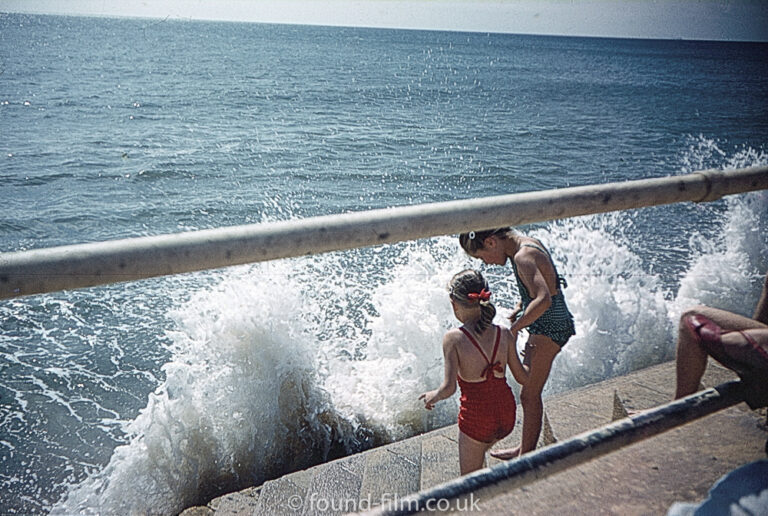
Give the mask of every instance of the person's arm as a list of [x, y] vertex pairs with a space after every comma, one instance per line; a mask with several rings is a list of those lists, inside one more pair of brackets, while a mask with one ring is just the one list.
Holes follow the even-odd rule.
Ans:
[[768, 325], [768, 271], [764, 280], [763, 287], [760, 298], [756, 307], [753, 319]]
[[515, 263], [520, 277], [532, 299], [525, 311], [517, 320], [512, 323], [510, 330], [516, 332], [528, 326], [534, 322], [550, 307], [552, 294], [547, 285], [546, 279], [537, 265], [533, 253], [518, 253], [519, 258], [516, 257]]
[[529, 377], [529, 371], [528, 367], [523, 365], [520, 360], [516, 349], [517, 334], [508, 330], [505, 333], [508, 346], [507, 351], [507, 363], [516, 381], [521, 385], [525, 385]]
[[517, 320], [518, 316], [522, 310], [522, 300], [518, 301], [518, 302], [513, 310], [508, 317], [508, 318], [512, 324], [513, 323]]
[[458, 353], [456, 347], [456, 340], [449, 331], [444, 337], [443, 342], [443, 352], [445, 365], [444, 370], [444, 379], [440, 387], [435, 390], [422, 393], [418, 398], [424, 400], [425, 408], [430, 411], [437, 402], [450, 397], [455, 393], [458, 373]]

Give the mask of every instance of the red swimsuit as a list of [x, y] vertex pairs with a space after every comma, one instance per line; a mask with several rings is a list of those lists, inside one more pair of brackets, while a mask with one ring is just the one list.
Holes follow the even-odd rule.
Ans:
[[458, 383], [461, 390], [460, 405], [458, 424], [460, 431], [475, 440], [486, 443], [491, 443], [505, 437], [513, 430], [516, 419], [516, 402], [513, 394], [504, 377], [496, 378], [493, 371], [504, 372], [505, 368], [500, 361], [494, 362], [500, 341], [500, 329], [497, 325], [495, 344], [490, 361], [477, 342], [465, 328], [461, 327], [462, 331], [483, 356], [487, 364], [482, 374], [487, 378], [479, 382], [467, 382], [458, 376]]

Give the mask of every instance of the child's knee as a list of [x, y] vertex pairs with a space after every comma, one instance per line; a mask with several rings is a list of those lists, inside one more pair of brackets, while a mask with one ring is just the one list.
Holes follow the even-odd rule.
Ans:
[[688, 317], [701, 314], [702, 312], [707, 310], [707, 307], [700, 305], [696, 305], [698, 306], [691, 307], [685, 310], [681, 315], [679, 321], [681, 327], [683, 327], [685, 323], [684, 322]]

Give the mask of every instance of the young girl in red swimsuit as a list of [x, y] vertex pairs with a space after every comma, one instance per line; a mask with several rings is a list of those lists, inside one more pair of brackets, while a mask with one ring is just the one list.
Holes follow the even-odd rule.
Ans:
[[418, 399], [423, 399], [427, 410], [431, 410], [436, 402], [447, 398], [455, 393], [457, 381], [461, 390], [460, 409], [458, 418], [459, 434], [459, 454], [460, 470], [462, 475], [483, 467], [485, 454], [495, 442], [507, 436], [515, 426], [516, 404], [514, 396], [505, 378], [506, 364], [510, 367], [515, 380], [522, 384], [526, 383], [528, 376], [527, 366], [521, 365], [516, 348], [516, 335], [508, 330], [492, 324], [496, 309], [489, 300], [491, 294], [487, 282], [479, 272], [467, 269], [455, 275], [450, 282], [450, 300], [456, 317], [463, 325], [448, 331], [443, 338], [443, 352], [445, 360], [445, 373], [443, 382], [438, 389], [421, 394]]

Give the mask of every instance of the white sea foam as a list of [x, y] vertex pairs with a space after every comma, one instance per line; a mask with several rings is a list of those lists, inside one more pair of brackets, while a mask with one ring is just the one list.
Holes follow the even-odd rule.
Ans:
[[555, 224], [537, 236], [552, 242], [554, 258], [558, 262], [559, 272], [569, 280], [569, 286], [564, 291], [576, 325], [576, 335], [564, 346], [562, 354], [555, 361], [545, 395], [592, 383], [669, 359], [668, 346], [669, 332], [664, 292], [658, 278], [643, 271], [637, 256], [614, 228], [620, 226], [623, 215], [601, 215], [570, 220]]
[[458, 245], [451, 239], [438, 239], [428, 248], [409, 247], [407, 260], [392, 270], [392, 279], [374, 289], [371, 299], [377, 311], [370, 321], [370, 336], [367, 341], [365, 358], [361, 360], [332, 359], [329, 363], [329, 373], [325, 383], [338, 409], [348, 414], [357, 414], [379, 425], [384, 425], [393, 436], [400, 437], [443, 425], [456, 420], [456, 399], [438, 406], [435, 411], [427, 414], [417, 396], [426, 390], [438, 387], [443, 378], [442, 350], [441, 345], [443, 333], [455, 323], [447, 295], [447, 286], [452, 274], [470, 265], [466, 257], [458, 252]]
[[257, 483], [292, 468], [302, 467], [322, 459], [339, 435], [338, 418], [329, 411], [327, 396], [317, 384], [316, 342], [307, 330], [300, 315], [306, 301], [301, 286], [284, 273], [296, 262], [277, 262], [234, 272], [215, 289], [201, 293], [176, 313], [179, 329], [173, 333], [174, 352], [172, 360], [163, 367], [167, 379], [149, 398], [147, 407], [125, 428], [131, 437], [129, 443], [116, 449], [107, 467], [71, 491], [65, 503], [54, 509], [54, 513], [78, 512], [108, 514], [153, 513], [171, 514], [200, 501], [200, 496], [236, 486]]
[[[698, 232], [691, 235], [690, 247], [694, 252], [694, 258], [681, 280], [677, 296], [670, 310], [675, 318], [687, 307], [697, 304], [714, 306], [750, 316], [759, 296], [763, 278], [768, 268], [768, 191], [760, 191], [751, 193], [728, 197], [724, 200], [726, 208], [718, 218], [712, 222], [720, 227], [718, 238], [708, 239]], [[768, 154], [749, 148], [738, 151], [723, 164], [724, 168], [731, 169], [762, 165], [768, 165]], [[702, 148], [706, 149], [705, 154], [713, 153], [724, 154], [713, 141], [703, 139]]]

